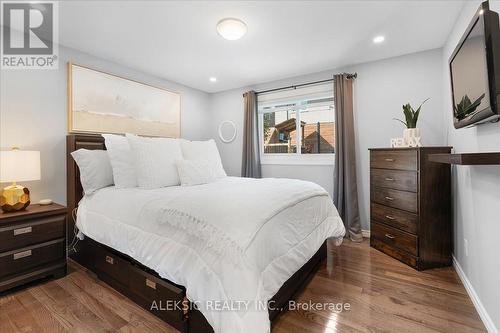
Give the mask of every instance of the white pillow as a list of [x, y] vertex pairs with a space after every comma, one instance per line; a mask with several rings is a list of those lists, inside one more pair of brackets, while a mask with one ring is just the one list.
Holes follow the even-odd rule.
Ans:
[[187, 186], [203, 184], [209, 183], [214, 181], [218, 178], [214, 171], [217, 168], [214, 168], [213, 163], [201, 160], [191, 160], [181, 159], [176, 161], [177, 168], [180, 178], [180, 182], [182, 186]]
[[181, 144], [182, 152], [184, 159], [194, 161], [205, 161], [213, 168], [212, 173], [218, 178], [226, 177], [227, 175], [224, 170], [218, 149], [216, 144], [214, 140], [212, 139], [206, 141], [195, 141], [181, 140]]
[[135, 136], [127, 134], [126, 136], [129, 142], [134, 159], [138, 186], [142, 188], [157, 188], [169, 186], [179, 185], [180, 182], [175, 160], [182, 159], [182, 154], [180, 147], [179, 140], [167, 138], [148, 138]]
[[101, 188], [113, 185], [113, 173], [107, 151], [103, 150], [95, 150], [79, 149], [72, 152], [71, 155], [79, 167], [80, 175], [80, 179], [85, 195], [91, 194]]
[[126, 188], [137, 187], [135, 164], [128, 140], [124, 135], [102, 134], [105, 140], [105, 144], [113, 171], [113, 175], [114, 183], [117, 188]]

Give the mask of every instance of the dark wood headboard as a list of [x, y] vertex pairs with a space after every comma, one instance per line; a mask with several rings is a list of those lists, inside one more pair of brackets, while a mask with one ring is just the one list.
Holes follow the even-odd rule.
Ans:
[[105, 150], [104, 138], [99, 134], [68, 134], [66, 141], [66, 148], [67, 152], [66, 156], [67, 162], [67, 196], [68, 218], [68, 239], [71, 240], [73, 236], [74, 223], [72, 216], [72, 211], [77, 207], [78, 203], [83, 197], [83, 191], [81, 183], [79, 170], [75, 162], [70, 154], [74, 151], [83, 148], [91, 150]]

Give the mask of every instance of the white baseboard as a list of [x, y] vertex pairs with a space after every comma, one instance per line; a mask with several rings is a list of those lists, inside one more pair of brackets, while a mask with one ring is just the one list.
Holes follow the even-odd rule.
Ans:
[[365, 238], [370, 238], [370, 230], [362, 230], [362, 236]]
[[465, 274], [459, 263], [457, 259], [453, 255], [453, 265], [468, 294], [472, 301], [478, 313], [486, 328], [489, 333], [499, 333], [499, 332], [488, 313], [487, 312], [469, 280]]

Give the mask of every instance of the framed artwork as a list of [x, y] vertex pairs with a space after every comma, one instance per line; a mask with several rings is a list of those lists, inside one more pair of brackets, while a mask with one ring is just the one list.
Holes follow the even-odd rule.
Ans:
[[180, 94], [156, 87], [68, 62], [68, 132], [73, 133], [115, 133], [120, 134], [129, 133], [147, 136], [172, 137], [176, 138], [180, 137], [180, 120], [181, 98]]

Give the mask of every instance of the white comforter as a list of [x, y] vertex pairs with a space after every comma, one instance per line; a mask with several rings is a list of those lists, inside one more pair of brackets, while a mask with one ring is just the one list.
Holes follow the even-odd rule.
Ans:
[[266, 304], [289, 277], [311, 258], [326, 238], [333, 237], [340, 241], [345, 232], [342, 222], [329, 196], [321, 187], [309, 182], [286, 179], [263, 179], [259, 180], [228, 177], [209, 184], [187, 187], [172, 187], [153, 190], [105, 188], [81, 201], [78, 211], [77, 227], [85, 234], [132, 257], [157, 272], [163, 277], [186, 287], [188, 298], [197, 305], [216, 332], [266, 332], [270, 330]]

